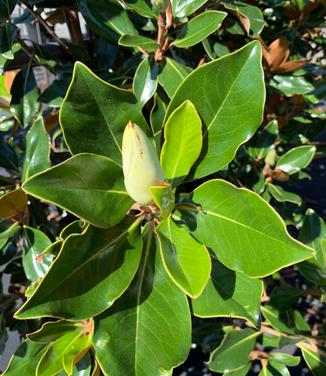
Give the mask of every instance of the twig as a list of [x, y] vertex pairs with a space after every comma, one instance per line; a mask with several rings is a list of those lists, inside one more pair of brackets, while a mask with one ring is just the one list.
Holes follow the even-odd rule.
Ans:
[[69, 51], [69, 46], [62, 41], [54, 31], [48, 24], [41, 16], [40, 14], [35, 11], [34, 12], [33, 5], [31, 5], [25, 0], [21, 0], [21, 2], [33, 16], [46, 30], [53, 38], [65, 51]]

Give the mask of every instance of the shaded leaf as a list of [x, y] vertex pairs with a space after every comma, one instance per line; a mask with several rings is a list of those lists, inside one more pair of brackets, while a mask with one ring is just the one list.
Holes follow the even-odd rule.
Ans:
[[157, 81], [158, 67], [156, 63], [149, 58], [145, 58], [139, 65], [135, 73], [133, 84], [133, 91], [139, 103], [146, 104], [148, 101], [154, 94], [156, 90], [158, 82]]
[[27, 196], [22, 189], [18, 188], [5, 194], [0, 197], [0, 218], [11, 218], [24, 213], [27, 205]]
[[276, 164], [276, 168], [278, 168], [290, 175], [297, 173], [302, 169], [307, 167], [311, 162], [314, 157], [316, 150], [316, 146], [306, 145], [302, 145], [304, 146], [299, 146], [291, 149], [280, 157]]
[[156, 41], [150, 38], [138, 35], [125, 35], [120, 38], [118, 43], [122, 46], [129, 47], [141, 48], [148, 52], [154, 52], [159, 47]]
[[281, 186], [272, 184], [273, 183], [268, 183], [267, 188], [269, 192], [277, 201], [282, 202], [290, 202], [300, 206], [302, 204], [302, 200], [300, 196], [294, 193], [284, 190]]
[[278, 75], [274, 75], [269, 85], [276, 89], [285, 95], [290, 97], [295, 94], [306, 94], [314, 90], [314, 86], [307, 81], [303, 76], [294, 76]]

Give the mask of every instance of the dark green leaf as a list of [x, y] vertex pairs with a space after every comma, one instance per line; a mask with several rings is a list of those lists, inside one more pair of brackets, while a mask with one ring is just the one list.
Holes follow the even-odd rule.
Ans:
[[158, 45], [156, 41], [150, 38], [142, 36], [136, 35], [123, 35], [119, 40], [119, 45], [127, 47], [134, 47], [141, 48], [148, 52], [154, 52], [158, 47]]
[[23, 168], [22, 175], [22, 181], [24, 181], [29, 177], [49, 167], [50, 163], [49, 157], [50, 155], [50, 138], [44, 126], [43, 120], [44, 119], [40, 117], [28, 132], [26, 136], [26, 148]]
[[205, 145], [195, 171], [195, 178], [202, 177], [219, 170], [226, 166], [233, 158], [239, 146], [250, 138], [261, 123], [265, 93], [261, 63], [261, 47], [258, 42], [252, 42], [239, 50], [196, 69], [184, 80], [177, 90], [171, 101], [167, 111], [167, 117], [183, 102], [188, 98], [194, 105], [205, 125], [203, 132]]
[[190, 325], [190, 313], [186, 297], [167, 275], [161, 260], [160, 253], [151, 246], [150, 239], [148, 239], [142, 262], [138, 272], [131, 286], [127, 291], [113, 306], [97, 319], [94, 342], [97, 359], [104, 373], [108, 375], [148, 376], [168, 374], [172, 374], [172, 368], [184, 361], [190, 349], [191, 342]]
[[291, 149], [286, 153], [280, 157], [276, 164], [276, 168], [278, 168], [291, 175], [297, 173], [302, 169], [307, 167], [311, 162], [314, 157], [316, 150], [316, 146], [306, 145], [302, 145], [304, 146], [299, 146]]
[[9, 19], [16, 5], [16, 0], [0, 0], [0, 22], [2, 22], [7, 19]]
[[261, 307], [261, 310], [265, 318], [271, 325], [274, 328], [282, 333], [290, 334], [294, 334], [295, 332], [294, 323], [291, 317], [288, 316], [287, 313], [284, 313], [275, 308], [270, 305], [266, 305]]
[[210, 279], [206, 287], [200, 297], [192, 300], [193, 311], [195, 316], [207, 318], [212, 317], [237, 317], [246, 319], [258, 326], [260, 319], [260, 302], [263, 289], [262, 282], [258, 280], [249, 278], [242, 273], [235, 272], [228, 269], [216, 260], [212, 259], [212, 270]]
[[190, 0], [192, 1], [186, 0], [171, 0], [172, 10], [174, 16], [179, 18], [183, 18], [188, 16], [195, 12], [195, 11], [208, 1], [206, 0]]
[[140, 126], [145, 126], [145, 121], [141, 113], [142, 104], [137, 102], [133, 94], [129, 91], [120, 89], [103, 81], [93, 74], [87, 67], [80, 63], [76, 63], [74, 70], [73, 77], [69, 90], [61, 108], [60, 119], [66, 141], [73, 154], [81, 152], [90, 152], [107, 156], [121, 164], [121, 147], [123, 131], [129, 120], [133, 121]]
[[17, 314], [18, 318], [26, 318], [52, 316], [75, 320], [82, 320], [96, 315], [108, 308], [128, 287], [137, 270], [141, 255], [141, 239], [138, 226], [131, 226], [132, 221], [128, 219], [117, 226], [106, 230], [98, 229], [90, 226], [85, 232], [79, 235], [75, 234], [67, 238], [60, 253], [46, 276], [30, 299], [24, 304]]
[[300, 196], [294, 193], [284, 190], [281, 186], [272, 184], [273, 183], [268, 183], [267, 187], [268, 191], [277, 201], [282, 202], [290, 202], [300, 206], [302, 204], [302, 200]]
[[258, 132], [250, 143], [250, 147], [248, 149], [249, 154], [254, 158], [262, 159], [265, 158], [269, 151], [271, 151], [274, 147], [274, 143], [278, 135], [278, 124], [277, 120], [273, 120], [266, 125], [266, 126], [262, 131]]
[[252, 277], [262, 277], [272, 273], [286, 266], [299, 262], [312, 256], [313, 250], [290, 237], [282, 220], [279, 216], [260, 196], [246, 189], [240, 189], [223, 180], [212, 180], [203, 184], [193, 192], [193, 202], [203, 208], [196, 215], [197, 227], [194, 232], [195, 237], [204, 244], [212, 248], [219, 260], [232, 270], [243, 272]]
[[216, 372], [223, 372], [227, 370], [232, 370], [243, 366], [247, 364], [249, 360], [249, 354], [254, 348], [256, 341], [256, 337], [261, 333], [249, 328], [241, 330], [233, 330], [226, 334], [222, 342], [216, 350], [214, 350], [210, 357], [210, 360], [208, 364], [209, 369]]
[[[14, 43], [17, 32], [17, 28], [11, 23], [6, 23], [6, 24], [0, 27], [0, 54], [4, 57], [8, 59], [13, 59], [14, 57], [12, 50], [12, 47]], [[1, 3], [0, 1], [0, 5], [1, 7]]]
[[274, 75], [271, 81], [270, 80], [270, 85], [279, 91], [287, 96], [291, 96], [295, 94], [306, 94], [314, 90], [314, 86], [307, 81], [303, 76], [298, 76], [278, 75]]
[[66, 209], [75, 215], [98, 227], [106, 228], [115, 225], [125, 216], [133, 201], [129, 197], [124, 187], [123, 176], [122, 170], [118, 164], [109, 158], [93, 154], [83, 153], [72, 157], [64, 162], [34, 176], [30, 178], [24, 183], [23, 188], [28, 193], [44, 200], [49, 201], [57, 205]]
[[29, 339], [33, 342], [44, 344], [47, 344], [56, 340], [66, 333], [74, 330], [76, 323], [69, 321], [60, 320], [58, 321], [50, 321], [43, 324], [40, 329], [34, 332], [27, 335], [28, 339]]
[[158, 66], [153, 60], [149, 58], [145, 58], [140, 64], [137, 69], [135, 73], [133, 84], [133, 91], [135, 96], [141, 105], [145, 105], [148, 101], [153, 96], [155, 92], [157, 87], [157, 82]]
[[173, 43], [177, 48], [183, 48], [190, 47], [200, 42], [214, 32], [221, 26], [222, 22], [227, 15], [225, 12], [206, 10], [206, 11], [193, 18], [188, 22], [183, 30], [181, 30], [181, 33]]

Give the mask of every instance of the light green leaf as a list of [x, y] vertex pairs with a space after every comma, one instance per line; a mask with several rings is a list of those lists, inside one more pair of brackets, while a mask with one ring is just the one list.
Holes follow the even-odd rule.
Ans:
[[30, 194], [39, 198], [53, 203], [69, 211], [75, 215], [98, 227], [106, 228], [117, 224], [126, 214], [133, 202], [129, 197], [124, 187], [123, 176], [122, 170], [118, 164], [109, 158], [93, 154], [83, 153], [72, 157], [64, 162], [38, 174], [28, 179], [23, 185], [23, 189]]
[[193, 71], [181, 84], [174, 95], [167, 110], [167, 117], [188, 98], [193, 104], [204, 122], [203, 143], [207, 146], [203, 149], [198, 165], [194, 174], [197, 179], [222, 169], [232, 160], [239, 146], [250, 138], [255, 132], [262, 121], [263, 109], [265, 98], [265, 88], [263, 80], [263, 73], [261, 63], [261, 45], [255, 41], [248, 44], [239, 50], [202, 66]]
[[191, 68], [178, 63], [172, 59], [166, 57], [165, 63], [158, 77], [158, 80], [161, 86], [162, 86], [169, 97], [172, 98], [177, 89], [185, 78], [190, 74]]
[[24, 226], [23, 251], [23, 265], [25, 273], [27, 277], [30, 281], [35, 281], [42, 277], [46, 274], [49, 269], [53, 259], [53, 255], [50, 253], [40, 256], [41, 253], [45, 250], [52, 244], [50, 239], [41, 231], [35, 228]]
[[207, 2], [207, 0], [190, 0], [192, 1], [186, 0], [171, 0], [171, 1], [173, 16], [180, 18], [183, 18], [188, 16], [195, 12], [195, 11]]
[[273, 183], [268, 183], [267, 188], [269, 192], [277, 201], [282, 202], [290, 202], [300, 206], [302, 204], [302, 200], [300, 196], [294, 193], [284, 190], [281, 186], [272, 184]]
[[173, 368], [185, 360], [190, 349], [191, 341], [190, 314], [186, 297], [167, 275], [161, 260], [160, 253], [154, 248], [155, 244], [151, 243], [151, 239], [147, 239], [147, 244], [139, 270], [131, 286], [127, 291], [115, 304], [96, 320], [94, 344], [96, 351], [96, 356], [101, 368], [105, 374], [118, 375], [138, 376], [171, 375]]
[[86, 20], [88, 26], [97, 34], [103, 38], [111, 42], [116, 42], [119, 36], [127, 34], [133, 35], [138, 33], [133, 24], [129, 18], [128, 14], [118, 2], [114, 0], [99, 1], [95, 0], [77, 0], [78, 9]]
[[80, 152], [89, 152], [107, 156], [111, 158], [115, 161], [121, 164], [121, 149], [122, 137], [125, 127], [130, 120], [136, 123], [141, 127], [147, 126], [141, 112], [142, 103], [137, 102], [135, 97], [130, 91], [120, 89], [105, 82], [93, 74], [87, 67], [80, 63], [76, 63], [74, 69], [72, 81], [60, 111], [60, 122], [62, 127], [66, 142], [72, 154], [76, 154]]
[[281, 218], [259, 195], [246, 189], [240, 189], [223, 180], [212, 180], [203, 184], [193, 192], [193, 202], [203, 208], [196, 214], [197, 226], [194, 232], [195, 237], [214, 251], [218, 259], [229, 268], [233, 270], [243, 272], [251, 277], [264, 277], [286, 266], [305, 260], [313, 255], [313, 250], [290, 237]]
[[317, 348], [313, 346], [309, 346], [308, 344], [302, 343], [300, 346], [302, 353], [303, 356], [309, 368], [313, 374], [315, 376], [324, 376], [326, 372], [326, 354], [321, 351]]
[[192, 298], [198, 297], [203, 291], [209, 279], [211, 268], [210, 256], [205, 246], [200, 244], [182, 228], [176, 225], [170, 217], [160, 223], [156, 231], [158, 248], [160, 249], [163, 263], [169, 275], [176, 285]]
[[300, 95], [306, 94], [314, 90], [314, 86], [307, 81], [303, 76], [281, 75], [274, 75], [270, 82], [271, 86], [287, 96], [291, 97], [292, 95], [296, 94]]
[[283, 364], [287, 366], [295, 367], [295, 366], [299, 365], [300, 361], [300, 357], [298, 356], [294, 356], [284, 353], [276, 351], [272, 351], [270, 354], [272, 359], [276, 360], [278, 362]]
[[40, 359], [44, 355], [45, 346], [41, 344], [37, 344], [30, 341], [31, 340], [27, 340], [21, 344], [18, 349], [12, 357], [8, 366], [3, 375], [8, 376], [35, 376], [35, 370]]
[[208, 364], [209, 369], [216, 372], [223, 372], [227, 370], [233, 370], [241, 367], [247, 364], [249, 360], [249, 354], [254, 348], [256, 341], [256, 337], [261, 333], [249, 328], [241, 330], [233, 330], [226, 334], [223, 340], [219, 346], [211, 353], [210, 360]]
[[299, 146], [291, 149], [279, 158], [276, 164], [276, 168], [278, 168], [291, 175], [297, 173], [302, 169], [307, 167], [311, 162], [314, 157], [316, 150], [316, 146], [306, 145], [302, 145], [304, 146]]
[[141, 48], [148, 52], [154, 52], [159, 47], [156, 41], [150, 38], [138, 35], [125, 35], [120, 38], [118, 42], [120, 46], [130, 47]]
[[174, 185], [180, 183], [188, 175], [191, 168], [199, 156], [202, 146], [202, 127], [201, 120], [193, 104], [189, 101], [185, 101], [171, 114], [166, 123], [164, 129], [164, 143], [161, 152], [160, 161], [165, 175], [168, 179], [172, 180]]
[[160, 219], [164, 219], [170, 215], [175, 205], [175, 193], [170, 184], [169, 185], [168, 183], [160, 186], [151, 186], [150, 188], [150, 192], [156, 205], [160, 210]]
[[156, 90], [158, 82], [157, 83], [158, 65], [153, 60], [149, 58], [145, 58], [139, 65], [135, 73], [133, 84], [133, 91], [138, 101], [144, 105], [149, 101], [154, 94]]
[[117, 226], [106, 230], [98, 229], [90, 226], [84, 233], [72, 235], [67, 238], [59, 254], [48, 273], [32, 296], [19, 310], [16, 314], [18, 319], [51, 316], [75, 320], [83, 320], [96, 315], [108, 308], [127, 289], [137, 270], [141, 255], [141, 239], [138, 226], [131, 226], [131, 221], [128, 219]]
[[72, 330], [48, 345], [46, 350], [42, 356], [36, 370], [36, 376], [53, 376], [63, 370], [69, 375], [72, 375], [74, 364], [78, 359], [79, 356], [86, 352], [91, 345], [92, 335], [88, 328], [82, 325], [78, 325]]
[[22, 181], [24, 181], [29, 177], [49, 167], [50, 163], [49, 157], [50, 155], [50, 138], [44, 126], [43, 120], [44, 119], [40, 117], [28, 132], [26, 136], [26, 148], [22, 176]]
[[126, 9], [134, 10], [135, 11], [142, 16], [152, 18], [157, 18], [157, 12], [148, 5], [146, 1], [142, 0], [125, 0], [124, 3], [126, 7]]
[[236, 317], [246, 319], [258, 327], [260, 320], [260, 301], [263, 290], [263, 286], [260, 280], [248, 278], [245, 274], [232, 271], [224, 266], [216, 260], [213, 259], [211, 276], [206, 287], [201, 295], [197, 298], [192, 300], [192, 304], [193, 312], [195, 316], [207, 318], [212, 317]]
[[259, 7], [248, 4], [243, 2], [237, 1], [233, 1], [232, 3], [228, 2], [222, 2], [225, 8], [231, 10], [231, 12], [235, 14], [238, 18], [248, 35], [252, 37], [257, 37], [262, 31], [264, 27], [265, 23], [263, 14], [259, 8]]
[[190, 47], [200, 42], [218, 29], [221, 25], [223, 21], [227, 14], [224, 12], [210, 10], [206, 10], [206, 11], [191, 19], [186, 25], [183, 31], [181, 29], [181, 33], [173, 43], [177, 48], [183, 48]]

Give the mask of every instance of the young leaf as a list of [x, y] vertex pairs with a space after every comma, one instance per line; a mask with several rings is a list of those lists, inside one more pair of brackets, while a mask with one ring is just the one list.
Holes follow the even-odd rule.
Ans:
[[303, 146], [299, 146], [291, 149], [279, 158], [276, 164], [276, 168], [278, 168], [290, 175], [297, 173], [302, 169], [307, 167], [311, 162], [314, 157], [316, 150], [316, 146], [304, 145]]
[[131, 120], [135, 122], [140, 126], [145, 126], [145, 121], [141, 113], [142, 104], [138, 102], [133, 94], [129, 91], [120, 89], [105, 82], [92, 73], [87, 67], [80, 63], [76, 63], [74, 69], [72, 81], [60, 111], [60, 122], [62, 127], [66, 142], [73, 155], [82, 152], [89, 152], [106, 156], [111, 158], [118, 163], [121, 163], [121, 150], [122, 134], [127, 123]]
[[97, 359], [102, 369], [105, 374], [139, 376], [168, 375], [172, 373], [172, 368], [181, 363], [185, 360], [190, 349], [191, 341], [190, 313], [186, 297], [170, 279], [166, 273], [162, 263], [160, 254], [154, 247], [149, 235], [140, 268], [131, 286], [121, 298], [109, 309], [96, 319], [96, 327], [94, 337], [94, 343]]
[[223, 21], [227, 14], [224, 12], [210, 10], [206, 10], [206, 11], [191, 19], [186, 25], [184, 30], [173, 43], [177, 48], [183, 48], [190, 47], [200, 42], [218, 29], [221, 25]]
[[189, 101], [185, 101], [171, 114], [166, 123], [164, 129], [164, 143], [161, 152], [160, 161], [166, 177], [172, 181], [174, 185], [180, 183], [188, 174], [191, 168], [199, 156], [202, 146], [202, 127], [201, 120], [193, 104]]
[[258, 327], [260, 320], [260, 301], [263, 290], [263, 286], [260, 280], [248, 278], [245, 274], [232, 271], [216, 260], [212, 259], [212, 270], [210, 279], [202, 294], [197, 298], [192, 300], [192, 304], [193, 312], [195, 316], [207, 318], [212, 317], [237, 317], [246, 319]]
[[193, 192], [193, 202], [203, 207], [197, 214], [197, 227], [194, 232], [195, 237], [213, 250], [220, 261], [232, 270], [243, 272], [251, 277], [264, 277], [284, 267], [312, 257], [313, 250], [290, 237], [282, 220], [279, 216], [260, 196], [246, 189], [239, 189], [229, 183], [222, 180], [212, 180], [203, 184]]
[[23, 263], [24, 271], [27, 277], [31, 281], [35, 281], [40, 278], [44, 277], [49, 269], [53, 259], [53, 255], [49, 253], [40, 257], [40, 254], [49, 247], [52, 243], [50, 239], [41, 231], [32, 227], [24, 226], [23, 253]]
[[122, 46], [129, 47], [141, 48], [148, 52], [154, 52], [159, 47], [156, 41], [150, 38], [138, 35], [125, 35], [120, 38], [118, 43]]
[[265, 98], [265, 88], [263, 80], [263, 73], [261, 63], [261, 47], [257, 41], [248, 44], [239, 50], [202, 66], [193, 71], [181, 84], [174, 95], [167, 110], [167, 117], [188, 98], [193, 103], [205, 125], [204, 138], [203, 142], [206, 146], [203, 150], [194, 177], [199, 178], [220, 170], [232, 160], [239, 146], [251, 137], [261, 123]]
[[50, 155], [50, 138], [44, 126], [43, 119], [44, 118], [40, 117], [28, 132], [26, 136], [26, 148], [22, 176], [22, 181], [24, 181], [29, 177], [49, 167], [50, 163], [49, 157]]
[[67, 238], [59, 255], [46, 276], [30, 299], [17, 311], [16, 315], [18, 319], [49, 316], [60, 317], [75, 320], [83, 320], [96, 315], [108, 308], [128, 287], [136, 272], [140, 261], [142, 244], [138, 226], [132, 226], [129, 218], [117, 226], [106, 230], [98, 229], [90, 226], [85, 232], [79, 235], [72, 235]]
[[245, 365], [249, 362], [249, 354], [254, 348], [256, 341], [256, 337], [261, 333], [249, 328], [241, 330], [233, 330], [226, 334], [221, 344], [211, 353], [210, 360], [208, 364], [209, 369], [216, 372], [223, 372], [227, 370], [231, 370], [239, 368]]
[[153, 61], [149, 58], [145, 58], [139, 65], [136, 71], [133, 83], [133, 91], [138, 101], [144, 105], [148, 102], [148, 101], [154, 94], [156, 90], [157, 86], [158, 65]]
[[211, 269], [211, 265], [210, 256], [205, 246], [200, 244], [182, 228], [176, 225], [170, 217], [160, 223], [156, 231], [158, 247], [160, 250], [163, 262], [168, 274], [175, 283], [179, 287], [192, 298], [198, 297], [202, 292], [208, 281]]
[[283, 189], [281, 186], [272, 184], [273, 183], [268, 183], [267, 187], [268, 191], [277, 201], [282, 202], [290, 202], [300, 206], [302, 204], [302, 200], [300, 196], [292, 192], [289, 192]]
[[28, 179], [23, 185], [23, 189], [30, 194], [42, 199], [53, 203], [68, 210], [75, 215], [98, 227], [105, 228], [115, 225], [125, 216], [133, 201], [129, 197], [124, 187], [123, 176], [122, 170], [118, 164], [112, 160], [102, 156], [87, 153], [83, 153], [72, 157], [64, 162], [38, 174]]
[[185, 78], [190, 74], [192, 70], [188, 67], [183, 65], [168, 57], [167, 57], [162, 68], [161, 72], [159, 73], [158, 80], [161, 86], [162, 86], [169, 97], [172, 98], [177, 89]]

